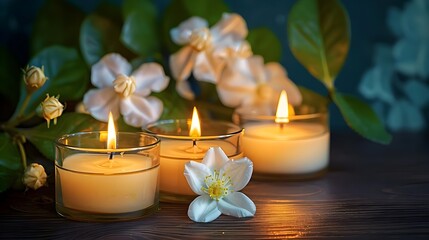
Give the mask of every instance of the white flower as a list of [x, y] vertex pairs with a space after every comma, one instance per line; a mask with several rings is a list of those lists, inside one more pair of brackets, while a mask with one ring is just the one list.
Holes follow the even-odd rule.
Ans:
[[159, 99], [149, 95], [153, 92], [159, 92], [163, 90], [167, 87], [169, 80], [165, 75], [161, 65], [154, 63], [147, 63], [143, 64], [133, 72], [131, 73], [132, 67], [128, 61], [118, 54], [113, 53], [105, 56], [97, 63], [92, 66], [91, 81], [93, 85], [99, 88], [88, 91], [85, 95], [83, 101], [85, 108], [92, 116], [98, 120], [108, 122], [108, 114], [111, 111], [115, 120], [122, 114], [126, 123], [132, 126], [141, 127], [146, 124], [157, 120], [160, 116], [163, 110], [163, 104]]
[[25, 170], [24, 175], [22, 179], [23, 183], [29, 188], [31, 188], [34, 190], [36, 190], [41, 187], [45, 185], [46, 185], [47, 173], [46, 175], [45, 170], [42, 165], [35, 163], [30, 164]]
[[285, 69], [279, 64], [275, 62], [264, 64], [261, 56], [253, 56], [249, 58], [235, 58], [229, 61], [227, 66], [224, 71], [220, 80], [217, 85], [217, 91], [220, 99], [223, 104], [229, 107], [264, 106], [275, 109], [281, 91], [284, 90], [287, 92], [289, 103], [296, 106], [300, 104], [302, 100], [301, 93], [297, 87], [287, 76]]
[[190, 219], [196, 222], [209, 222], [214, 220], [222, 214], [238, 217], [253, 217], [256, 211], [256, 207], [252, 200], [242, 193], [238, 192], [246, 186], [250, 179], [253, 171], [253, 164], [249, 159], [245, 158], [233, 161], [227, 157], [220, 147], [213, 147], [209, 149], [201, 163], [191, 161], [186, 164], [184, 173], [189, 185], [194, 192], [199, 195], [190, 205], [188, 211], [188, 215]]
[[243, 18], [236, 14], [224, 14], [219, 22], [209, 29], [207, 21], [199, 17], [193, 17], [183, 22], [176, 28], [172, 29], [170, 33], [173, 41], [177, 44], [184, 45], [178, 52], [170, 56], [170, 67], [173, 75], [176, 80], [176, 88], [180, 95], [188, 99], [193, 99], [194, 95], [187, 81], [192, 71], [195, 78], [200, 81], [205, 81], [213, 83], [217, 82], [220, 74], [223, 69], [225, 64], [224, 57], [228, 55], [224, 52], [230, 51], [231, 48], [236, 48], [245, 38], [248, 32], [246, 24]]

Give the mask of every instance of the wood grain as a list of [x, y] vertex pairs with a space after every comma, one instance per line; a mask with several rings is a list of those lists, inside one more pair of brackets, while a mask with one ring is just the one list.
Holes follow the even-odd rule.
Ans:
[[188, 205], [161, 203], [159, 212], [145, 218], [127, 222], [103, 223], [91, 223], [70, 221], [57, 215], [55, 211], [53, 185], [40, 191], [23, 193], [19, 191], [11, 191], [1, 195], [0, 202], [0, 238], [5, 239], [193, 239], [285, 239], [289, 238], [308, 239], [383, 239], [387, 238], [404, 239], [429, 239], [429, 162], [428, 137], [423, 135], [407, 135], [396, 137], [391, 146], [376, 145], [353, 135], [333, 135], [331, 144], [331, 164], [328, 173], [321, 178], [309, 181], [297, 182], [278, 181], [274, 182], [253, 181], [242, 191], [255, 201], [257, 208], [256, 216], [252, 218], [240, 219], [227, 216], [222, 216], [213, 222], [208, 224], [194, 223], [186, 216]]

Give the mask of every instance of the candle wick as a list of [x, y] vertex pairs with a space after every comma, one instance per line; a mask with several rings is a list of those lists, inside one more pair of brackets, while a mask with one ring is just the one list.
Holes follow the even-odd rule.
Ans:
[[279, 123], [279, 126], [282, 131], [284, 128], [284, 123]]
[[193, 147], [196, 147], [196, 139], [193, 139]]
[[112, 151], [109, 156], [109, 160], [112, 160], [113, 158], [114, 153]]

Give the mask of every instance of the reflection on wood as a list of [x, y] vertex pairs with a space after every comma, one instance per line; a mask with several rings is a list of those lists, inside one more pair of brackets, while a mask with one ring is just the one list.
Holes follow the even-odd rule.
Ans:
[[70, 221], [57, 215], [54, 206], [53, 185], [40, 191], [23, 193], [15, 191], [1, 195], [0, 204], [0, 238], [13, 239], [33, 238], [110, 239], [239, 239], [329, 238], [371, 238], [400, 237], [411, 239], [426, 239], [429, 235], [429, 152], [426, 148], [427, 137], [415, 136], [406, 136], [397, 140], [390, 146], [380, 146], [350, 135], [334, 135], [331, 150], [331, 164], [329, 172], [323, 178], [301, 182], [280, 181], [276, 182], [252, 181], [243, 191], [256, 203], [257, 211], [255, 218], [240, 219], [227, 216], [222, 216], [213, 222], [208, 224], [194, 223], [186, 217], [188, 205], [160, 203], [160, 211], [153, 215], [136, 221], [109, 223], [90, 223]]

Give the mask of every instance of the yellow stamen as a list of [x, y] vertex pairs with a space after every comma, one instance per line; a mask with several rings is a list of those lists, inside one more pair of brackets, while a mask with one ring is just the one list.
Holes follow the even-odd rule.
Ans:
[[209, 175], [205, 177], [204, 181], [207, 187], [202, 187], [202, 191], [206, 192], [212, 199], [218, 201], [229, 194], [233, 190], [231, 189], [232, 185], [231, 178], [224, 173], [221, 177], [219, 173], [219, 172], [215, 170], [213, 174], [214, 175]]

